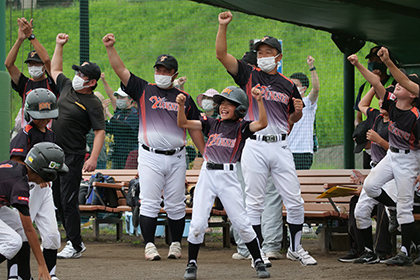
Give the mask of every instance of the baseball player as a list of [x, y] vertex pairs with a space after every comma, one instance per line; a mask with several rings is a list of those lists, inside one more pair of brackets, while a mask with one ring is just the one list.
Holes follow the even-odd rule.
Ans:
[[[43, 142], [37, 144], [28, 152], [23, 164], [10, 160], [4, 161], [0, 163], [0, 263], [7, 259], [15, 261], [19, 258], [19, 252], [25, 243], [29, 244], [33, 251], [38, 264], [38, 279], [52, 279], [44, 260], [36, 232], [32, 225], [29, 208], [29, 191], [30, 187], [27, 181], [39, 184], [45, 184], [55, 179], [57, 175], [68, 171], [67, 167], [64, 163], [64, 153], [60, 147], [55, 144], [48, 142]], [[28, 266], [25, 277], [20, 279], [30, 279], [30, 270]], [[12, 210], [9, 206], [12, 206], [19, 211]], [[17, 276], [11, 279], [18, 279]]]
[[[149, 83], [131, 73], [125, 66], [118, 55], [114, 46], [115, 38], [113, 34], [106, 34], [103, 39], [108, 55], [110, 63], [115, 72], [121, 80], [121, 88], [138, 104], [139, 112], [139, 164], [138, 169], [142, 188], [141, 195], [140, 221], [141, 231], [145, 244], [145, 259], [150, 260], [157, 260], [161, 258], [154, 244], [154, 237], [157, 224], [157, 219], [163, 194], [165, 209], [167, 213], [169, 226], [171, 232], [172, 242], [169, 249], [168, 258], [176, 259], [181, 257], [181, 241], [185, 223], [185, 184], [186, 162], [185, 154], [186, 136], [186, 130], [177, 126], [176, 122], [178, 106], [176, 102], [177, 95], [182, 92], [172, 84], [178, 73], [178, 62], [174, 57], [166, 54], [159, 55], [154, 66], [155, 76], [155, 83]], [[199, 120], [199, 111], [191, 97], [185, 93], [187, 97], [185, 111], [189, 119]], [[204, 142], [201, 130], [188, 130], [199, 151], [203, 152]]]
[[378, 55], [388, 68], [395, 79], [398, 83], [395, 87], [393, 94], [387, 91], [380, 82], [378, 78], [357, 61], [353, 64], [374, 88], [379, 97], [383, 100], [382, 108], [388, 111], [389, 115], [390, 123], [388, 127], [389, 135], [389, 148], [386, 155], [369, 174], [364, 183], [364, 188], [367, 194], [384, 204], [389, 205], [392, 201], [388, 193], [384, 190], [383, 185], [394, 178], [397, 189], [397, 216], [398, 222], [401, 226], [402, 244], [400, 252], [394, 257], [384, 262], [388, 265], [407, 266], [414, 265], [410, 256], [410, 248], [415, 230], [413, 213], [414, 187], [416, 181], [416, 177], [420, 171], [419, 161], [420, 159], [420, 153], [418, 149], [418, 122], [420, 111], [414, 105], [416, 99], [419, 95], [420, 79], [415, 75], [406, 75], [398, 69], [390, 59], [388, 50], [383, 47], [378, 51]]
[[251, 96], [251, 89], [257, 85], [261, 87], [263, 101], [267, 112], [268, 126], [247, 139], [241, 162], [245, 181], [246, 205], [248, 214], [259, 239], [262, 239], [261, 228], [261, 216], [264, 206], [264, 195], [268, 175], [271, 171], [273, 182], [281, 196], [287, 211], [287, 220], [291, 235], [291, 240], [287, 255], [290, 260], [299, 260], [302, 265], [314, 265], [318, 263], [302, 247], [300, 243], [304, 216], [303, 199], [301, 198], [300, 187], [296, 172], [292, 153], [288, 147], [287, 134], [289, 130], [288, 124], [297, 122], [302, 116], [303, 103], [299, 92], [293, 82], [277, 72], [276, 65], [282, 59], [281, 46], [276, 38], [267, 36], [253, 46], [257, 53], [258, 68], [253, 67], [237, 59], [227, 52], [227, 43], [226, 39], [227, 27], [232, 19], [232, 14], [228, 11], [219, 14], [219, 27], [216, 39], [216, 56], [232, 76], [237, 84], [246, 92], [250, 100], [250, 108], [244, 120], [258, 120], [258, 109], [255, 99]]
[[[47, 89], [40, 88], [33, 90], [27, 95], [24, 112], [25, 118], [28, 122], [31, 116], [32, 121], [23, 128], [10, 143], [10, 156], [11, 160], [22, 163], [30, 149], [36, 144], [42, 142], [55, 142], [55, 134], [46, 126], [51, 120], [58, 117], [57, 99], [53, 93]], [[30, 182], [30, 194], [29, 207], [31, 211], [31, 218], [36, 224], [41, 236], [43, 247], [43, 253], [47, 267], [53, 280], [59, 280], [55, 274], [56, 268], [57, 251], [61, 243], [61, 239], [57, 224], [51, 186], [51, 182], [41, 185]], [[9, 280], [16, 276], [14, 266], [18, 265], [9, 261]], [[20, 267], [19, 274], [26, 272], [30, 272], [29, 267]], [[27, 264], [29, 264], [29, 250], [22, 256], [27, 259]]]
[[253, 258], [258, 278], [269, 278], [270, 275], [261, 257], [259, 243], [250, 223], [242, 200], [242, 190], [236, 174], [236, 162], [240, 159], [245, 140], [255, 132], [267, 127], [267, 118], [261, 96], [261, 91], [256, 87], [252, 89], [252, 95], [258, 104], [259, 112], [259, 121], [243, 121], [242, 119], [245, 115], [249, 105], [247, 96], [243, 90], [237, 87], [231, 86], [224, 89], [221, 94], [217, 94], [212, 97], [217, 105], [221, 119], [216, 119], [209, 117], [203, 116], [198, 120], [187, 120], [184, 110], [186, 96], [180, 93], [176, 100], [178, 104], [178, 124], [181, 128], [190, 129], [201, 129], [208, 137], [203, 156], [204, 160], [194, 194], [193, 212], [188, 237], [188, 262], [184, 277], [187, 280], [194, 280], [197, 276], [197, 260], [199, 248], [204, 238], [205, 230], [208, 226], [210, 212], [216, 197], [220, 199], [230, 219], [234, 228], [241, 236]]

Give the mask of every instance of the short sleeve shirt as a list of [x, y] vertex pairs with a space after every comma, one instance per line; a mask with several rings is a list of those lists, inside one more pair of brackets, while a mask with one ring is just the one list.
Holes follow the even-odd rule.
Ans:
[[177, 117], [178, 105], [176, 102], [177, 95], [181, 93], [186, 95], [185, 112], [187, 119], [198, 120], [200, 113], [191, 96], [175, 87], [168, 89], [161, 89], [155, 84], [149, 83], [131, 73], [127, 86], [124, 86], [121, 82], [121, 88], [138, 103], [139, 117], [139, 144], [148, 146], [157, 149], [164, 150], [175, 149], [180, 147], [186, 145], [186, 130], [177, 126]]
[[262, 130], [255, 133], [258, 134], [281, 134], [290, 132], [288, 122], [289, 115], [295, 111], [292, 98], [301, 99], [301, 96], [297, 88], [292, 81], [281, 74], [270, 75], [257, 68], [250, 66], [244, 62], [238, 60], [238, 72], [236, 76], [232, 76], [239, 87], [243, 89], [248, 96], [249, 104], [249, 108], [245, 120], [253, 121], [258, 119], [258, 105], [251, 95], [251, 90], [255, 85], [260, 85], [262, 93], [262, 100], [263, 100], [267, 116], [268, 126]]
[[388, 111], [390, 120], [388, 128], [389, 134], [389, 145], [396, 148], [404, 150], [412, 149], [413, 150], [418, 150], [417, 131], [418, 122], [420, 113], [418, 108], [414, 107], [409, 110], [401, 110], [396, 107], [396, 99], [395, 95], [387, 91], [384, 97], [382, 108]]
[[64, 152], [70, 154], [85, 154], [86, 150], [86, 136], [91, 128], [94, 130], [105, 130], [105, 123], [102, 104], [100, 100], [93, 94], [82, 94], [75, 91], [72, 86], [72, 81], [60, 73], [57, 78], [57, 86], [60, 92], [60, 97], [58, 100], [59, 116], [57, 120], [53, 120], [52, 128], [56, 135], [56, 143], [63, 148]]
[[[23, 209], [27, 210], [29, 202], [29, 189], [27, 173], [27, 169], [25, 165], [9, 160], [0, 163], [0, 207], [5, 206], [12, 206], [17, 207], [21, 210]], [[29, 211], [22, 211], [22, 214], [29, 216]]]
[[245, 140], [249, 137], [254, 134], [249, 128], [250, 121], [241, 120], [243, 121], [230, 121], [232, 120], [224, 121], [220, 119], [216, 119], [209, 117], [199, 117], [202, 124], [202, 130], [204, 134], [208, 139], [205, 146], [204, 157], [208, 162], [221, 163], [234, 163], [240, 160], [243, 148], [245, 144]]

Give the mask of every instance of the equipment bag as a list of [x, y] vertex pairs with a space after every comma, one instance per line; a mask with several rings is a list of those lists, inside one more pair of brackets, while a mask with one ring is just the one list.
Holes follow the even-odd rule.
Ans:
[[[103, 175], [103, 174], [99, 172], [91, 176], [89, 180], [88, 189], [86, 196], [86, 204], [95, 205], [102, 205], [101, 200], [104, 202], [105, 206], [116, 208], [118, 205], [118, 197], [115, 189], [112, 188], [96, 187], [98, 195], [93, 191], [93, 182], [112, 183], [116, 183], [113, 177], [107, 175]], [[100, 200], [98, 197], [99, 194]]]

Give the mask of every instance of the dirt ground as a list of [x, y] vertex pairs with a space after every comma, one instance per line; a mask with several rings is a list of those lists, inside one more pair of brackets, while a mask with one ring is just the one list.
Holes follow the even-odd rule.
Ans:
[[[101, 234], [101, 241], [93, 241], [90, 232], [84, 232], [83, 236], [87, 249], [80, 259], [58, 260], [57, 276], [62, 280], [100, 279], [105, 280], [136, 279], [183, 279], [187, 258], [187, 241], [182, 241], [183, 257], [178, 260], [167, 259], [168, 247], [162, 238], [156, 238], [158, 250], [162, 257], [160, 261], [149, 262], [144, 259], [144, 246], [139, 237], [131, 236], [124, 234], [122, 241], [115, 241], [115, 234]], [[420, 279], [420, 266], [406, 267], [389, 267], [383, 264], [367, 265], [348, 264], [337, 261], [338, 257], [346, 253], [345, 251], [333, 251], [327, 254], [320, 251], [317, 239], [310, 238], [302, 240], [303, 247], [318, 261], [318, 265], [305, 267], [297, 262], [293, 262], [285, 258], [272, 261], [273, 266], [269, 270], [273, 279], [369, 279]], [[222, 280], [235, 279], [257, 279], [255, 270], [250, 267], [250, 260], [234, 261], [231, 257], [236, 250], [234, 246], [230, 248], [223, 248], [220, 237], [214, 234], [206, 236], [206, 246], [201, 248], [198, 261], [198, 279], [202, 280], [207, 279]], [[6, 263], [1, 263], [0, 268], [0, 279], [6, 279]], [[32, 256], [32, 274], [36, 276], [36, 262]], [[66, 246], [63, 240], [62, 247]]]

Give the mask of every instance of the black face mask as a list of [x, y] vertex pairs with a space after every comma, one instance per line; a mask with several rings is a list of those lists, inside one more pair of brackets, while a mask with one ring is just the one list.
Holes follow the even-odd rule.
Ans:
[[386, 68], [385, 64], [378, 62], [369, 62], [368, 65], [368, 70], [372, 72], [374, 70], [379, 70], [383, 73], [386, 73]]

